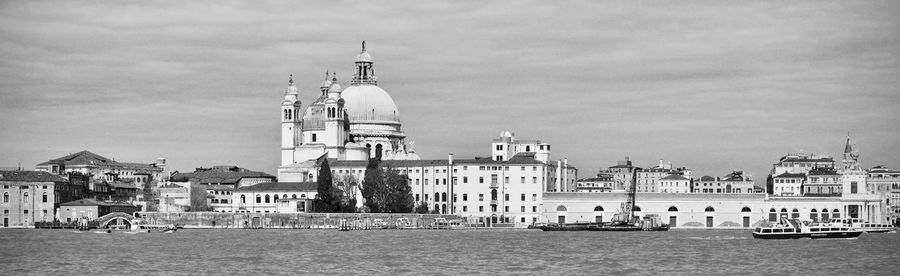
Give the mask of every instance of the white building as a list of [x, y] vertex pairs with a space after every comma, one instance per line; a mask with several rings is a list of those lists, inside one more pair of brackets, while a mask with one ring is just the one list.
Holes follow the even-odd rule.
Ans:
[[281, 166], [278, 171], [278, 181], [296, 182], [313, 181], [309, 176], [310, 169], [315, 165], [312, 161], [324, 155], [337, 160], [366, 160], [370, 158], [377, 158], [381, 160], [418, 160], [419, 158], [405, 140], [406, 136], [402, 130], [398, 108], [389, 94], [377, 85], [372, 59], [363, 42], [361, 51], [355, 61], [354, 74], [348, 87], [342, 88], [338, 81], [336, 74], [329, 76], [326, 72], [326, 79], [319, 89], [319, 97], [303, 109], [299, 96], [299, 91], [290, 80], [281, 105], [282, 123]]
[[690, 193], [690, 188], [691, 180], [683, 176], [677, 174], [673, 174], [659, 179], [659, 191], [663, 193]]
[[[236, 188], [233, 194], [234, 209], [236, 213], [301, 213], [307, 211], [317, 192], [318, 183], [312, 182], [271, 182]], [[293, 204], [292, 208], [289, 204]]]

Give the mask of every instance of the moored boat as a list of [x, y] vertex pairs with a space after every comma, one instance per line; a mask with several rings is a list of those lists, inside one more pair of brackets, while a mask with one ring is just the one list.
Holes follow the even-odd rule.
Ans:
[[802, 223], [797, 219], [788, 219], [782, 218], [780, 223], [772, 226], [760, 227], [755, 228], [752, 234], [754, 238], [761, 239], [787, 239], [810, 238], [814, 239], [827, 238], [852, 238], [857, 237], [864, 232], [846, 226], [842, 226], [823, 224], [819, 224], [807, 225]]
[[850, 227], [857, 230], [868, 233], [881, 233], [896, 232], [897, 228], [890, 224], [869, 223], [860, 219], [850, 218], [845, 218], [843, 219], [831, 219], [827, 224], [833, 226], [843, 226]]

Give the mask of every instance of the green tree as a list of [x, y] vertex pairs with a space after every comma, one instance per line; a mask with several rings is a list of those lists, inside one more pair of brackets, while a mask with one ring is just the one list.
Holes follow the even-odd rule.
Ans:
[[424, 201], [420, 201], [416, 206], [414, 210], [415, 213], [422, 214], [427, 214], [428, 212], [428, 208], [425, 202]]
[[373, 158], [369, 160], [364, 177], [363, 185], [361, 192], [365, 201], [364, 204], [368, 209], [369, 212], [376, 213], [384, 212], [383, 207], [385, 204], [387, 192], [384, 181], [384, 172], [379, 166], [379, 161]]
[[399, 171], [388, 167], [385, 171], [385, 184], [387, 192], [386, 212], [397, 213], [411, 213], [414, 208], [414, 201], [411, 192], [411, 188], [408, 183], [408, 177], [399, 173]]
[[206, 189], [199, 184], [191, 183], [189, 191], [189, 196], [190, 200], [189, 202], [190, 206], [189, 207], [191, 212], [200, 212], [209, 211], [210, 209], [207, 203], [207, 196], [209, 195]]
[[339, 210], [340, 196], [340, 191], [336, 191], [332, 182], [332, 174], [327, 159], [325, 159], [319, 168], [317, 183], [318, 183], [316, 196], [314, 200], [314, 208], [316, 212], [335, 212]]

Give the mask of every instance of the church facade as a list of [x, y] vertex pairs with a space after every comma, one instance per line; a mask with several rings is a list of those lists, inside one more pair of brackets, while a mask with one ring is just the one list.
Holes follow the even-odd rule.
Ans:
[[354, 63], [354, 73], [348, 86], [344, 88], [340, 85], [336, 74], [326, 74], [325, 79], [318, 91], [318, 98], [304, 107], [299, 98], [299, 91], [291, 79], [281, 104], [282, 113], [281, 126], [281, 165], [278, 171], [279, 181], [286, 182], [315, 181], [309, 177], [316, 160], [322, 157], [333, 159], [357, 161], [372, 158], [384, 160], [418, 160], [419, 158], [405, 140], [406, 136], [402, 130], [398, 108], [389, 94], [378, 86], [372, 59], [363, 41], [361, 50]]

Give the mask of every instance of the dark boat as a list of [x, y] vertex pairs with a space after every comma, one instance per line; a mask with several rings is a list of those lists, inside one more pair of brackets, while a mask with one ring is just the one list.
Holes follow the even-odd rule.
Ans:
[[788, 239], [809, 238], [813, 239], [828, 238], [854, 238], [859, 236], [864, 232], [846, 226], [820, 225], [815, 225], [809, 226], [802, 223], [797, 219], [788, 219], [782, 218], [779, 224], [773, 226], [761, 227], [757, 227], [752, 233], [753, 237], [759, 239]]

